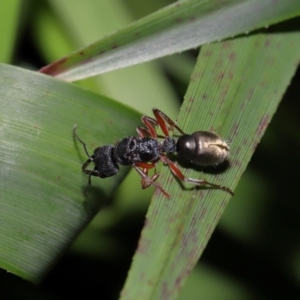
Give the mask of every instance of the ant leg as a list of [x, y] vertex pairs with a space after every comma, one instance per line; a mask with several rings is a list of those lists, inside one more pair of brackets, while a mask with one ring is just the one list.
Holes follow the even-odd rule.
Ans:
[[[169, 136], [169, 130], [173, 130], [175, 127], [181, 134], [185, 134], [182, 129], [181, 129], [176, 125], [174, 121], [173, 121], [166, 115], [163, 112], [156, 108], [153, 108], [153, 113], [162, 130], [166, 136]], [[166, 122], [171, 126], [170, 129], [167, 127]]]
[[[141, 127], [137, 127], [136, 130], [138, 134], [138, 135], [140, 138], [147, 137], [152, 137], [150, 131], [148, 129]], [[165, 136], [157, 134], [157, 138], [159, 138], [164, 139], [165, 137]]]
[[[147, 175], [149, 169], [154, 167], [154, 165], [148, 165], [152, 167], [144, 168], [143, 171], [135, 164], [132, 165], [142, 178], [142, 188], [146, 188], [152, 185], [159, 189], [167, 198], [169, 198], [171, 197], [160, 185], [155, 182], [154, 181], [159, 177], [159, 173], [155, 173], [150, 179]], [[146, 172], [145, 170], [146, 168]]]
[[[158, 138], [156, 137], [163, 138], [169, 135], [169, 131], [174, 129], [175, 127], [181, 134], [185, 134], [182, 129], [179, 128], [169, 117], [159, 110], [155, 108], [153, 108], [153, 113], [156, 119], [147, 116], [143, 116], [142, 118], [142, 122], [146, 125], [147, 129], [140, 127], [137, 128], [138, 135], [141, 137], [149, 136], [153, 138]], [[165, 136], [157, 135], [155, 128], [155, 126], [159, 126], [163, 132]], [[168, 128], [167, 124], [169, 124], [171, 128]]]
[[135, 165], [144, 169], [147, 169], [148, 170], [156, 167], [156, 163], [150, 163], [142, 162], [138, 162], [133, 165]]
[[137, 127], [136, 130], [138, 134], [138, 135], [140, 138], [147, 137], [151, 137], [151, 134], [149, 130], [145, 128], [141, 127]]
[[160, 155], [160, 158], [163, 163], [168, 165], [172, 173], [179, 179], [184, 182], [188, 182], [193, 183], [197, 185], [207, 185], [223, 190], [227, 192], [231, 195], [233, 196], [235, 194], [227, 187], [211, 183], [205, 180], [190, 178], [185, 177], [176, 164], [170, 160], [170, 159], [163, 155]]
[[145, 180], [146, 177], [142, 177], [142, 179], [141, 184], [143, 189], [144, 189], [148, 188], [151, 184], [153, 182], [159, 177], [159, 173], [154, 172], [156, 173], [150, 178], [148, 176], [148, 170], [153, 168], [157, 165], [154, 163], [150, 164], [142, 162], [138, 162], [140, 163], [135, 163], [135, 167], [136, 166], [140, 168], [143, 168], [143, 170], [142, 172], [151, 180]]
[[[150, 179], [151, 181], [146, 180], [148, 181], [143, 180], [143, 177], [141, 182], [142, 188], [143, 189], [145, 189], [149, 187], [152, 183], [152, 182], [156, 181], [160, 174], [159, 173], [155, 173]], [[142, 172], [149, 178], [148, 175], [148, 169], [144, 168]]]
[[87, 167], [93, 160], [93, 158], [91, 157], [83, 164], [82, 168], [82, 172], [84, 172], [84, 173], [89, 175], [88, 180], [88, 185], [91, 185], [91, 176], [95, 176], [99, 177], [99, 171], [97, 170], [88, 170]]
[[89, 159], [88, 160], [82, 167], [82, 172], [91, 176], [95, 176], [100, 177], [99, 175], [99, 171], [97, 170], [90, 170], [86, 169], [87, 165], [89, 165], [92, 161], [93, 160]]
[[142, 122], [146, 125], [147, 129], [145, 129], [147, 133], [149, 133], [151, 138], [157, 138], [157, 134], [155, 129], [156, 128], [154, 127], [159, 125], [157, 121], [157, 120], [154, 119], [150, 117], [146, 116], [142, 116]]

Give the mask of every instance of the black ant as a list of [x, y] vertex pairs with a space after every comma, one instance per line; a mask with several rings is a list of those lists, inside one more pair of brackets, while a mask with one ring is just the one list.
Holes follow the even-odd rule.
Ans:
[[[205, 166], [217, 165], [227, 159], [229, 155], [229, 147], [226, 142], [214, 133], [206, 131], [198, 131], [191, 134], [185, 134], [169, 117], [159, 110], [154, 107], [153, 112], [155, 119], [147, 116], [141, 118], [146, 127], [137, 127], [138, 137], [130, 136], [123, 139], [115, 145], [106, 145], [95, 149], [93, 155], [89, 155], [86, 145], [76, 134], [76, 124], [73, 128], [73, 134], [83, 146], [86, 153], [89, 158], [82, 166], [82, 171], [90, 176], [88, 182], [91, 185], [91, 176], [95, 176], [103, 178], [109, 177], [115, 175], [119, 170], [118, 164], [123, 165], [131, 165], [139, 174], [142, 178], [141, 184], [143, 189], [152, 185], [159, 189], [167, 198], [171, 197], [156, 181], [160, 174], [156, 172], [151, 178], [148, 175], [148, 170], [156, 167], [157, 162], [162, 161], [164, 165], [168, 165], [173, 174], [182, 181], [194, 183], [196, 185], [209, 185], [223, 190], [233, 195], [233, 192], [227, 187], [211, 183], [205, 180], [189, 178], [185, 177], [176, 164], [169, 159], [167, 154], [173, 153], [177, 153], [178, 158], [198, 165]], [[169, 136], [169, 132], [175, 129], [182, 134], [177, 140]], [[155, 126], [159, 126], [163, 132], [164, 136], [156, 134]], [[92, 161], [95, 165], [94, 170], [88, 170], [87, 167]]]

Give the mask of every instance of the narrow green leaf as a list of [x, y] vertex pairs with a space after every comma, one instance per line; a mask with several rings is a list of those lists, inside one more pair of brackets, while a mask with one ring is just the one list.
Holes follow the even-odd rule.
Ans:
[[[117, 29], [127, 26], [130, 21], [128, 13], [124, 7], [124, 3], [112, 1], [85, 1], [77, 0], [67, 1], [53, 0], [49, 2], [53, 10], [48, 10], [42, 4], [40, 9], [36, 13], [36, 18], [33, 30], [37, 42], [44, 56], [49, 59], [54, 57], [59, 58], [58, 54], [71, 52], [73, 50], [66, 50], [68, 44], [70, 49], [75, 49], [89, 44], [103, 36], [107, 35]], [[101, 94], [106, 95], [123, 103], [132, 107], [145, 114], [150, 114], [153, 106], [160, 107], [174, 115], [178, 114], [179, 105], [174, 105], [174, 100], [175, 96], [169, 82], [160, 68], [156, 63], [140, 65], [120, 70], [89, 79], [89, 88]]]
[[177, 2], [132, 24], [109, 36], [77, 51], [41, 69], [41, 72], [70, 81], [78, 80], [128, 66], [132, 65], [197, 47], [206, 43], [217, 41], [276, 23], [300, 14], [300, 2], [296, 0], [275, 1], [271, 0], [226, 0], [222, 1], [214, 0], [210, 1], [204, 0], [186, 0]]
[[0, 132], [1, 146], [0, 172], [1, 176], [0, 187], [0, 267], [31, 281], [38, 282], [51, 268], [64, 249], [71, 243], [81, 229], [88, 223], [114, 191], [124, 177], [129, 168], [125, 168], [116, 176], [101, 180], [93, 178], [93, 186], [87, 189], [87, 197], [82, 192], [87, 183], [88, 177], [81, 172], [81, 166], [87, 159], [82, 145], [72, 137], [72, 126], [77, 123], [77, 133], [87, 144], [90, 155], [96, 147], [105, 144], [113, 144], [122, 137], [132, 134], [140, 119], [137, 113], [122, 105], [74, 85], [46, 76], [5, 65], [0, 65]]
[[[204, 178], [213, 183], [235, 188], [270, 121], [298, 65], [300, 58], [300, 38], [299, 31], [273, 34], [260, 34], [203, 47], [200, 53], [179, 117], [178, 125], [186, 132], [194, 132], [198, 130], [209, 130], [217, 133], [230, 142], [231, 149], [230, 166], [225, 172], [215, 175], [206, 173], [202, 174], [192, 169], [184, 170], [187, 177]], [[147, 213], [146, 220], [127, 280], [121, 295], [121, 299], [175, 299], [186, 279], [199, 259], [230, 198], [228, 194], [220, 190], [204, 188], [197, 189], [187, 185], [183, 188], [165, 167], [161, 173], [161, 183], [174, 197], [168, 201], [157, 191]]]

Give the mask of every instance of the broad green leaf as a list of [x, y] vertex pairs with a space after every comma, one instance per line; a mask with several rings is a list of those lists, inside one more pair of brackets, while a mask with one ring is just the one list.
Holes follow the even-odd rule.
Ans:
[[141, 122], [137, 113], [122, 105], [72, 84], [63, 82], [40, 74], [5, 65], [0, 65], [0, 135], [1, 141], [0, 150], [1, 154], [0, 167], [1, 180], [0, 185], [1, 194], [0, 201], [0, 267], [31, 281], [38, 282], [51, 268], [57, 259], [85, 225], [90, 221], [111, 195], [124, 177], [129, 168], [122, 168], [120, 173], [113, 177], [105, 179], [93, 178], [91, 187], [86, 190], [87, 196], [84, 195], [83, 190], [87, 183], [87, 176], [81, 172], [81, 166], [87, 159], [82, 145], [72, 137], [72, 126], [77, 123], [77, 133], [86, 143], [91, 155], [96, 147], [105, 144], [113, 144], [121, 138], [134, 133], [134, 128]]
[[[187, 177], [204, 178], [213, 183], [235, 188], [270, 121], [298, 65], [300, 58], [300, 36], [298, 31], [272, 34], [260, 34], [202, 47], [179, 117], [178, 125], [186, 132], [193, 132], [199, 130], [209, 130], [217, 133], [230, 142], [231, 150], [230, 166], [226, 171], [219, 174], [200, 173], [192, 169], [184, 170]], [[184, 184], [184, 189], [165, 167], [161, 172], [160, 182], [174, 197], [168, 201], [157, 191], [153, 198], [147, 214], [145, 223], [127, 280], [121, 295], [121, 299], [175, 299], [186, 279], [199, 259], [230, 198], [224, 191], [208, 188], [194, 188]]]
[[201, 45], [248, 32], [255, 29], [270, 25], [300, 14], [300, 2], [296, 0], [275, 1], [271, 0], [228, 0], [222, 1], [214, 0], [210, 1], [204, 0], [187, 0], [179, 1], [156, 12], [86, 47], [82, 48], [67, 56], [41, 69], [41, 72], [70, 81], [78, 80], [128, 66], [148, 61], [157, 58], [195, 48]]

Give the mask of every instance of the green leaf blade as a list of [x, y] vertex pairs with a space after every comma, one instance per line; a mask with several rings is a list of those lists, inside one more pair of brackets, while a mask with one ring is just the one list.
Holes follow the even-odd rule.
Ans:
[[[299, 61], [300, 45], [298, 32], [281, 34], [258, 35], [237, 39], [205, 47], [201, 51], [179, 118], [178, 125], [186, 132], [193, 132], [199, 130], [212, 130], [230, 141], [231, 148], [230, 167], [225, 172], [216, 175], [202, 174], [193, 169], [183, 170], [185, 175], [192, 178], [204, 178], [213, 183], [227, 186], [234, 190], [252, 155], [275, 111], [282, 96], [286, 89]], [[123, 290], [121, 299], [175, 299], [182, 286], [203, 252], [230, 198], [224, 191], [213, 189], [183, 189], [167, 170], [162, 170], [160, 183], [174, 196], [169, 202], [157, 191], [152, 200], [131, 269]], [[233, 200], [238, 198], [237, 194]]]
[[1, 83], [0, 100], [0, 137], [2, 142], [0, 146], [1, 155], [0, 166], [1, 181], [0, 214], [1, 225], [0, 238], [0, 266], [30, 281], [37, 282], [50, 270], [56, 260], [82, 229], [92, 218], [111, 195], [130, 168], [123, 168], [118, 175], [102, 180], [93, 177], [92, 186], [87, 191], [87, 197], [82, 192], [87, 183], [88, 177], [81, 172], [81, 166], [87, 159], [82, 146], [72, 135], [72, 126], [77, 123], [77, 133], [85, 141], [91, 154], [96, 147], [107, 144], [113, 144], [121, 138], [134, 133], [134, 129], [140, 122], [139, 115], [126, 107], [111, 100], [92, 93], [77, 86], [35, 73], [0, 64]]
[[300, 14], [300, 3], [296, 0], [277, 1], [269, 0], [262, 1], [258, 0], [246, 0], [242, 1], [236, 0], [216, 1], [209, 1], [189, 0], [175, 3], [122, 29], [114, 34], [76, 51], [70, 55], [39, 70], [43, 73], [58, 77], [65, 80], [74, 81], [144, 62], [157, 58], [195, 48], [201, 45], [245, 33], [261, 27], [277, 23], [280, 21]]

